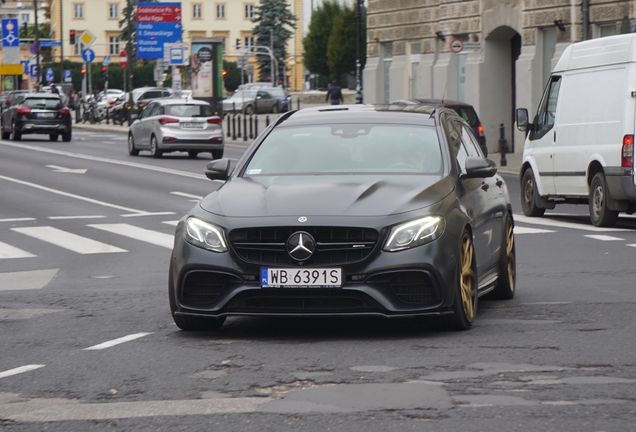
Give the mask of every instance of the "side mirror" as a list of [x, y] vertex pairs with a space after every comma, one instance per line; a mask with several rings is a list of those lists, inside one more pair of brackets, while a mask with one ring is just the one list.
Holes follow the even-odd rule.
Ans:
[[228, 179], [230, 171], [230, 160], [226, 158], [222, 158], [208, 163], [204, 170], [204, 175], [211, 180], [220, 180], [224, 181]]
[[526, 132], [528, 129], [528, 121], [529, 117], [527, 109], [523, 108], [520, 108], [516, 110], [516, 118], [517, 128], [519, 131]]
[[497, 166], [492, 160], [474, 156], [468, 156], [465, 162], [465, 167], [466, 173], [462, 175], [462, 179], [475, 178], [484, 178], [493, 177], [497, 172]]

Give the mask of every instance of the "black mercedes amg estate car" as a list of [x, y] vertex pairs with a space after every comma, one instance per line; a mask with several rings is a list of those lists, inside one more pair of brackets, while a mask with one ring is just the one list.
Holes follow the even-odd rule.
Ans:
[[219, 189], [202, 199], [177, 225], [169, 272], [169, 303], [175, 323], [183, 330], [219, 329], [227, 316], [373, 316], [396, 317], [435, 316], [446, 328], [461, 330], [470, 328], [476, 316], [478, 298], [484, 295], [508, 300], [514, 296], [516, 264], [512, 210], [505, 182], [496, 172], [496, 165], [484, 157], [470, 126], [450, 108], [415, 105], [347, 105], [290, 111], [271, 125], [253, 142], [232, 170], [227, 158], [209, 162], [204, 172], [209, 179], [225, 181]]

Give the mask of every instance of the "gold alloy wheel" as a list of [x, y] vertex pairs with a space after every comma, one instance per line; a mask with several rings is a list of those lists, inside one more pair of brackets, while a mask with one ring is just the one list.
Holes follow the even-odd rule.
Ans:
[[515, 287], [515, 261], [516, 259], [514, 251], [514, 235], [512, 223], [508, 220], [506, 224], [507, 248], [507, 269], [510, 291], [514, 293]]
[[464, 311], [467, 319], [472, 322], [475, 315], [475, 309], [474, 304], [475, 296], [476, 276], [473, 267], [473, 246], [470, 238], [466, 237], [463, 241], [460, 258], [461, 268], [460, 282], [462, 299]]

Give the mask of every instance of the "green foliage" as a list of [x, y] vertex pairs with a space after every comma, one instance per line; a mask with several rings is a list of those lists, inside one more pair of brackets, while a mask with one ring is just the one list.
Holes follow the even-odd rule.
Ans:
[[[293, 36], [293, 32], [290, 28], [295, 29], [297, 18], [291, 12], [287, 0], [260, 0], [260, 5], [256, 7], [253, 21], [256, 25], [253, 30], [256, 45], [272, 47], [272, 37], [273, 35], [274, 56], [278, 63], [278, 67], [279, 77], [282, 78], [283, 69], [283, 65], [287, 57], [287, 41]], [[269, 55], [258, 55], [257, 58], [260, 68], [260, 72], [259, 81], [267, 81], [267, 78], [272, 76], [271, 64]], [[260, 49], [254, 49], [258, 52], [266, 54], [266, 50]]]
[[129, 57], [128, 61], [135, 63], [136, 55], [136, 18], [137, 20], [136, 8], [137, 0], [126, 0], [126, 5], [122, 12], [122, 18], [119, 22], [120, 34], [120, 39], [124, 44]]
[[311, 72], [323, 75], [331, 75], [328, 65], [327, 60], [327, 51], [329, 39], [332, 33], [334, 18], [340, 15], [341, 11], [340, 5], [335, 2], [325, 2], [312, 13], [307, 35], [303, 40], [304, 48], [303, 59], [305, 67]]
[[[338, 15], [334, 18], [332, 30], [327, 47], [327, 64], [332, 75], [336, 77], [346, 74], [351, 74], [356, 72], [356, 27], [355, 10], [345, 6]], [[360, 70], [362, 70], [366, 62], [366, 18], [363, 14], [361, 18], [361, 31]]]
[[224, 83], [225, 89], [229, 92], [233, 92], [237, 89], [241, 82], [241, 76], [242, 70], [237, 67], [237, 62], [230, 62], [223, 60], [223, 69], [226, 70], [227, 74], [224, 79]]

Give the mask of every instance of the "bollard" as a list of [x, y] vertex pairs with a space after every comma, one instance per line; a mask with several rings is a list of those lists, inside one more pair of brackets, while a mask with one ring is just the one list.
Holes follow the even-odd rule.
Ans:
[[247, 125], [247, 116], [244, 116], [243, 119], [243, 141], [247, 141], [248, 140]]
[[76, 124], [79, 123], [80, 123], [81, 117], [81, 108], [79, 105], [75, 107], [76, 120]]
[[297, 100], [297, 109], [300, 110], [300, 96]]
[[249, 138], [252, 139], [254, 138], [253, 131], [253, 115], [250, 115], [249, 122]]
[[499, 147], [501, 155], [500, 165], [503, 166], [507, 166], [506, 153], [507, 146], [505, 137], [504, 124], [500, 124], [500, 132]]
[[109, 117], [110, 111], [110, 107], [106, 107], [106, 122], [107, 126], [109, 123], [110, 115]]
[[269, 115], [266, 116], [265, 126], [268, 127], [270, 122], [269, 119]]
[[258, 116], [255, 116], [254, 127], [254, 137], [257, 137], [258, 135]]
[[238, 119], [237, 124], [238, 122], [237, 129], [237, 138], [241, 138], [241, 115], [239, 112], [238, 117]]
[[232, 140], [236, 140], [236, 114], [235, 112], [232, 116]]
[[231, 117], [230, 113], [226, 113], [227, 123], [227, 137], [230, 138], [231, 136]]

